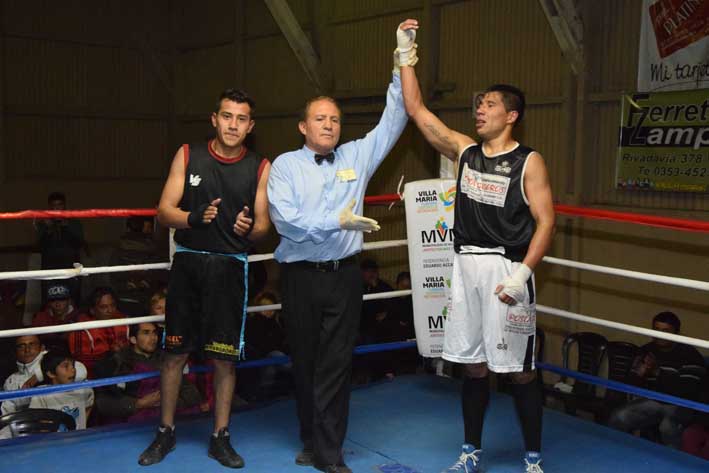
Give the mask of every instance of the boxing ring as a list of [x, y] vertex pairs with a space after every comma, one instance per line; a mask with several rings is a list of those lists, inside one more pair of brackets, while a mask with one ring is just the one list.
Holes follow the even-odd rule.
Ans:
[[[458, 380], [430, 375], [411, 375], [353, 388], [348, 432], [344, 447], [345, 460], [354, 472], [421, 473], [437, 472], [447, 467], [459, 454], [463, 431], [460, 409], [460, 386]], [[57, 472], [99, 468], [104, 473], [132, 471], [176, 472], [215, 471], [224, 468], [206, 456], [208, 437], [212, 430], [212, 416], [208, 413], [177, 420], [177, 449], [160, 463], [149, 467], [140, 467], [137, 463], [138, 454], [152, 441], [157, 419], [144, 423], [114, 425], [0, 441], [0, 472]], [[543, 436], [544, 466], [545, 473], [562, 472], [595, 473], [623, 470], [649, 473], [672, 472], [705, 472], [709, 470], [708, 461], [589, 421], [545, 408]], [[301, 447], [294, 400], [278, 400], [236, 410], [232, 416], [231, 433], [235, 449], [245, 458], [247, 472], [292, 472], [315, 471], [294, 464], [293, 459]], [[493, 392], [485, 423], [483, 471], [491, 473], [521, 470], [522, 437], [511, 396]], [[602, 219], [709, 234], [709, 223], [556, 205], [557, 214]], [[709, 282], [624, 270], [546, 256], [545, 263], [709, 292]], [[656, 331], [537, 304], [537, 312], [550, 315], [709, 349], [709, 341]], [[0, 273], [0, 280], [61, 279], [110, 272], [161, 269], [169, 269], [170, 263], [90, 268], [77, 265], [72, 269]], [[579, 373], [546, 363], [537, 363], [543, 370], [621, 391], [708, 412], [709, 405], [670, 396]], [[154, 209], [120, 210], [32, 211], [0, 214], [0, 219], [125, 217], [134, 215], [155, 216]], [[164, 321], [164, 315], [0, 331], [0, 337], [16, 337], [111, 326]], [[159, 375], [153, 372], [46, 387], [0, 392], [0, 401], [86, 387], [96, 387], [143, 379]], [[357, 347], [356, 354], [414, 347], [414, 341]], [[406, 239], [365, 244], [365, 252], [407, 245]], [[239, 369], [287, 362], [286, 357], [239, 362]], [[399, 200], [399, 195], [367, 197], [367, 204], [386, 204]], [[366, 295], [364, 300], [379, 299], [409, 295], [411, 290]], [[249, 312], [281, 308], [277, 305], [248, 307]], [[250, 262], [271, 259], [272, 254], [249, 256]]]

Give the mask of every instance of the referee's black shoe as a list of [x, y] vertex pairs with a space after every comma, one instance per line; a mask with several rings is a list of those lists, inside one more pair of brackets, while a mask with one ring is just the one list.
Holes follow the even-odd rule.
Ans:
[[155, 438], [148, 448], [140, 455], [138, 463], [143, 466], [147, 466], [161, 462], [169, 452], [175, 449], [176, 441], [174, 429], [166, 426], [161, 425], [158, 429]]
[[228, 428], [222, 428], [217, 434], [210, 437], [208, 456], [215, 459], [224, 466], [232, 468], [241, 468], [245, 465], [243, 458], [232, 448], [230, 441], [230, 436]]

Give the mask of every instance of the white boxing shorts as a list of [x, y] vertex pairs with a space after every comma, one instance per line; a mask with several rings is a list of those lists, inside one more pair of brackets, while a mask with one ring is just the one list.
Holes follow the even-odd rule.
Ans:
[[530, 277], [525, 288], [525, 298], [514, 305], [503, 304], [495, 293], [496, 286], [522, 263], [512, 262], [501, 254], [488, 252], [484, 254], [455, 253], [451, 286], [451, 310], [446, 320], [442, 358], [453, 362], [469, 364], [486, 363], [490, 370], [497, 373], [508, 373], [534, 370], [535, 339], [536, 335], [536, 305], [534, 275]]

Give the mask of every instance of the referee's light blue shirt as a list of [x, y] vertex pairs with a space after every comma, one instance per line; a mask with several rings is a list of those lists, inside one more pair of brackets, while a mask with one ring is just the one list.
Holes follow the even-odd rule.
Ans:
[[339, 226], [339, 212], [354, 199], [358, 202], [353, 211], [356, 215], [362, 215], [365, 192], [370, 179], [380, 164], [393, 147], [405, 128], [408, 118], [404, 106], [399, 75], [395, 75], [388, 89], [385, 109], [377, 126], [364, 137], [344, 144], [336, 148], [334, 162], [323, 161], [319, 166], [314, 159], [314, 151], [305, 146], [298, 150], [282, 154], [274, 160], [268, 180], [268, 193], [270, 217], [281, 237], [281, 241], [275, 251], [275, 259], [281, 262], [338, 260], [360, 252], [363, 244], [363, 233], [358, 231], [341, 230]]

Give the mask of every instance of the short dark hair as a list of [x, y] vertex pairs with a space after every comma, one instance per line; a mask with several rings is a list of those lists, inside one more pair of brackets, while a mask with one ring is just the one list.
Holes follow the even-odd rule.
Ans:
[[238, 103], [247, 103], [250, 108], [250, 114], [253, 116], [256, 106], [255, 101], [244, 91], [240, 89], [232, 88], [228, 88], [221, 93], [216, 103], [215, 113], [218, 113], [221, 107], [221, 102], [225, 99]]
[[68, 359], [69, 360], [74, 361], [74, 359], [70, 353], [66, 351], [60, 350], [51, 350], [45, 353], [41, 361], [41, 366], [42, 372], [44, 376], [45, 381], [49, 381], [48, 373], [56, 374], [56, 368], [63, 362]]
[[90, 297], [89, 301], [90, 307], [94, 307], [99, 303], [100, 299], [107, 295], [111, 295], [115, 302], [117, 303], [118, 299], [113, 289], [107, 286], [101, 286], [95, 288]]
[[676, 314], [670, 311], [664, 311], [657, 314], [653, 319], [653, 326], [655, 322], [664, 323], [673, 326], [675, 329], [675, 333], [679, 333], [681, 325], [681, 321]]
[[52, 192], [48, 195], [47, 202], [50, 203], [58, 200], [63, 202], [66, 203], [66, 197], [64, 193], [59, 191], [54, 191], [56, 192]]
[[129, 336], [132, 337], [137, 337], [137, 335], [140, 330], [140, 326], [148, 324], [153, 325], [156, 329], [157, 332], [160, 329], [156, 323], [150, 322], [145, 322], [137, 324], [133, 324], [129, 326]]
[[524, 92], [518, 88], [507, 84], [495, 84], [490, 86], [482, 93], [475, 97], [475, 106], [476, 110], [484, 96], [489, 93], [496, 92], [501, 94], [504, 107], [507, 112], [514, 111], [518, 111], [518, 116], [514, 124], [514, 126], [518, 125], [523, 120], [526, 103]]
[[341, 120], [342, 116], [342, 110], [339, 104], [335, 98], [328, 96], [320, 95], [322, 96], [317, 96], [307, 100], [301, 112], [300, 121], [306, 121], [309, 109], [312, 104], [319, 101], [328, 101], [332, 103], [337, 109], [339, 113]]

